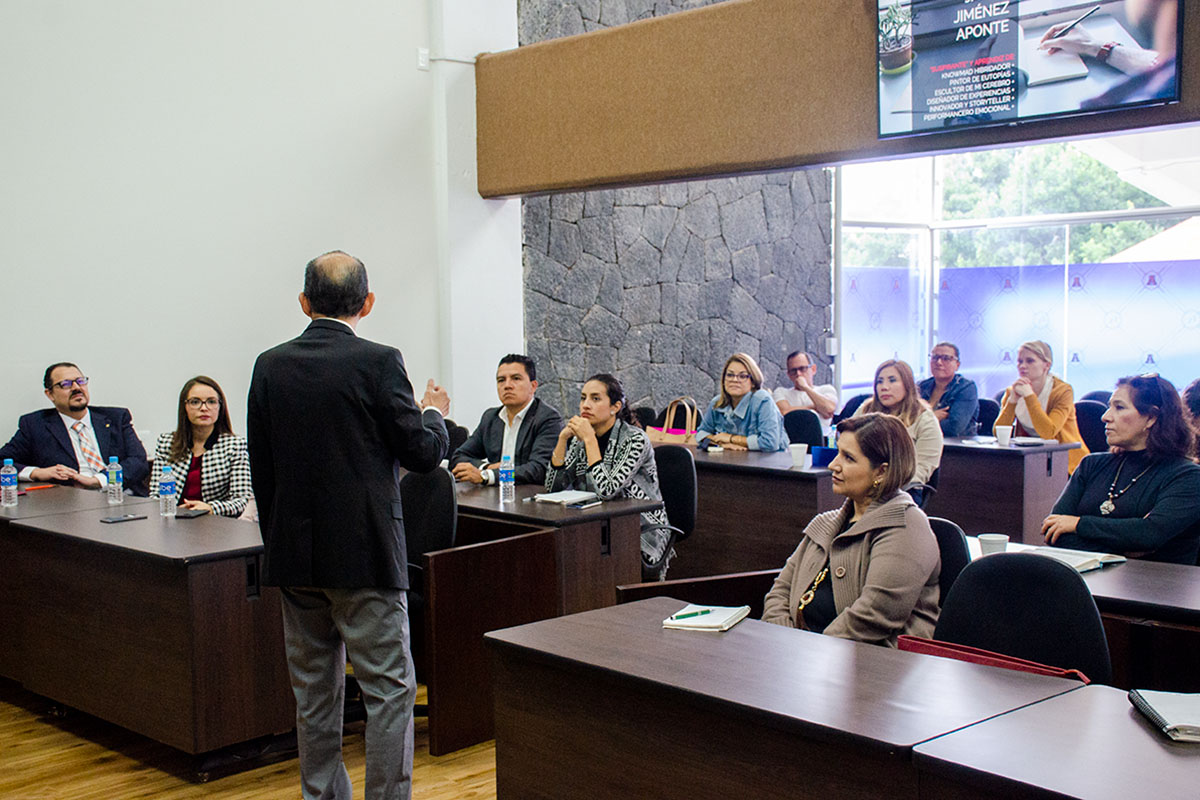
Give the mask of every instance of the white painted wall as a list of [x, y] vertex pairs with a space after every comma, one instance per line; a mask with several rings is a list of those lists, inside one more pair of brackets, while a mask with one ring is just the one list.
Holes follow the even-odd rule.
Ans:
[[416, 47], [429, 45], [430, 0], [104, 0], [0, 0], [0, 242], [0, 318], [12, 344], [0, 363], [0, 436], [8, 438], [20, 413], [48, 405], [40, 387], [43, 368], [53, 360], [75, 360], [92, 379], [92, 403], [129, 406], [142, 433], [172, 428], [178, 389], [192, 374], [207, 373], [223, 383], [238, 431], [244, 430], [245, 396], [256, 353], [300, 332], [306, 323], [296, 304], [306, 260], [328, 249], [343, 248], [365, 261], [379, 302], [359, 333], [402, 348], [415, 386], [450, 369], [455, 359], [438, 348], [442, 311], [435, 154], [440, 133], [434, 121], [434, 73], [416, 70]]

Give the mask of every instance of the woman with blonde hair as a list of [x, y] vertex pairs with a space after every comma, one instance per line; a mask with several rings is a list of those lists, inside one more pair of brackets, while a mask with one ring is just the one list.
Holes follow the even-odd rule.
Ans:
[[1089, 452], [1079, 432], [1071, 385], [1050, 373], [1053, 361], [1051, 348], [1045, 341], [1033, 340], [1022, 344], [1018, 351], [1018, 378], [1006, 390], [1001, 403], [1001, 411], [995, 422], [995, 427], [1014, 425], [1013, 436], [1034, 436], [1063, 443], [1079, 443], [1080, 447], [1069, 452], [1068, 472], [1072, 473]]
[[714, 445], [733, 450], [759, 450], [769, 452], [786, 450], [788, 443], [782, 416], [770, 393], [762, 388], [764, 375], [754, 359], [746, 353], [736, 353], [728, 358], [722, 371], [720, 393], [712, 399], [700, 423], [696, 436], [697, 445], [705, 450]]
[[896, 417], [904, 424], [914, 444], [916, 464], [912, 480], [926, 484], [940, 464], [944, 441], [939, 421], [929, 406], [920, 396], [911, 367], [902, 360], [888, 360], [879, 365], [875, 373], [873, 396], [862, 403], [853, 416], [857, 417], [870, 413], [881, 413]]

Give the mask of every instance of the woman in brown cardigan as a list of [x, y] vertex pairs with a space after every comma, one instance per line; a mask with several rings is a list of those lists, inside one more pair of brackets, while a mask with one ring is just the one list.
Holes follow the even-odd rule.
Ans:
[[1081, 446], [1069, 452], [1068, 472], [1072, 474], [1079, 463], [1089, 452], [1079, 432], [1071, 385], [1051, 374], [1052, 354], [1049, 344], [1036, 340], [1021, 344], [1018, 353], [1018, 379], [1006, 390], [995, 426], [1014, 425], [1013, 436], [1035, 436], [1064, 443], [1075, 442]]
[[847, 498], [841, 509], [817, 515], [805, 529], [803, 538], [765, 598], [763, 621], [848, 639], [894, 647], [900, 633], [931, 637], [938, 615], [940, 560], [938, 545], [925, 515], [901, 488], [911, 479], [915, 465], [915, 449], [905, 426], [894, 416], [872, 413], [842, 421], [838, 426], [838, 455], [830, 465], [834, 492]]

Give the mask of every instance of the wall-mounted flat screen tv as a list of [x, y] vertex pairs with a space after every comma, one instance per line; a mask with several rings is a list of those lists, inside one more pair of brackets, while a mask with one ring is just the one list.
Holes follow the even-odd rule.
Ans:
[[1179, 101], [1180, 76], [1177, 67], [1182, 40], [1183, 0], [1104, 0], [1100, 2], [1071, 2], [1067, 0], [878, 0], [878, 114], [880, 138], [932, 133], [974, 127], [1015, 124], [1031, 120], [1101, 112]]

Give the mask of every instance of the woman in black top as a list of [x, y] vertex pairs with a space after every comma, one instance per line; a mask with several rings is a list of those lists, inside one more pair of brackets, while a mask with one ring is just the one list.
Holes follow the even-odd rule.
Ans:
[[1196, 565], [1200, 545], [1200, 467], [1190, 460], [1194, 436], [1184, 420], [1180, 398], [1172, 383], [1156, 375], [1120, 378], [1103, 417], [1110, 452], [1090, 455], [1082, 461], [1042, 527], [1046, 542], [1059, 547], [1117, 554], [1151, 560]]

